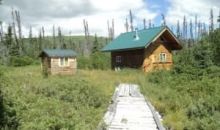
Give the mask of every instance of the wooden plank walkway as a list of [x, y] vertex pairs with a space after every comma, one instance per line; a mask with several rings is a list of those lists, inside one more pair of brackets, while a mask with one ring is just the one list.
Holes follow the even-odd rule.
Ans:
[[157, 114], [155, 114], [155, 112], [153, 108], [146, 100], [139, 90], [139, 86], [138, 85], [130, 84], [120, 84], [116, 89], [114, 94], [112, 98], [112, 102], [107, 111], [103, 119], [105, 125], [101, 125], [103, 127], [98, 129], [109, 130], [164, 130], [163, 126], [161, 124]]

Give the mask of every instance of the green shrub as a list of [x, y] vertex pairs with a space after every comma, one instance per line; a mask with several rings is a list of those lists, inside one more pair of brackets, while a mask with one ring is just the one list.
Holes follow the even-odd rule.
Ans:
[[96, 52], [92, 54], [91, 57], [92, 69], [98, 69], [105, 70], [110, 68], [110, 59], [109, 61], [110, 57], [109, 56], [101, 52]]
[[30, 65], [33, 63], [33, 59], [27, 56], [21, 56], [15, 57], [17, 56], [12, 56], [10, 59], [10, 65], [13, 66], [17, 67], [21, 66], [25, 66]]
[[82, 56], [79, 56], [77, 59], [77, 64], [79, 69], [88, 69], [93, 68], [91, 66], [91, 62], [90, 58]]
[[105, 54], [101, 52], [96, 52], [92, 54], [91, 55], [90, 57], [86, 57], [82, 56], [78, 57], [78, 68], [81, 69], [95, 69], [106, 70], [110, 68], [110, 62], [109, 58], [110, 59], [109, 55]]
[[7, 83], [7, 79], [6, 78], [3, 74], [3, 71], [0, 66], [0, 129], [17, 129], [17, 128], [19, 125], [19, 120], [18, 120], [16, 111], [13, 103], [12, 102], [3, 91], [2, 91], [5, 86], [6, 88]]

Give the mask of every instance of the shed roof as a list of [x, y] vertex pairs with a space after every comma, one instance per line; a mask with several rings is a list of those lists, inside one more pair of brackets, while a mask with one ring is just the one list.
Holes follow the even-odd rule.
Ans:
[[163, 32], [167, 30], [174, 38], [175, 39], [177, 44], [179, 44], [179, 41], [175, 38], [174, 34], [170, 31], [168, 27], [164, 26], [159, 26], [161, 27], [157, 27], [146, 29], [141, 30], [137, 31], [137, 34], [139, 38], [135, 38], [136, 34], [136, 31], [129, 32], [120, 34], [119, 36], [103, 48], [102, 51], [107, 51], [105, 52], [112, 51], [125, 50], [134, 49], [138, 49], [147, 47], [148, 45], [154, 41], [155, 41], [158, 36], [162, 35]]
[[74, 51], [70, 49], [44, 49], [39, 56], [41, 57], [42, 56], [45, 54], [46, 55], [49, 57], [73, 57], [77, 56], [77, 53]]

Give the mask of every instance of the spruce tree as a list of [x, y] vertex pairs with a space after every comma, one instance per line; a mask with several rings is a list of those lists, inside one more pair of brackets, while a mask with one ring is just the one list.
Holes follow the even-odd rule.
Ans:
[[59, 42], [59, 46], [63, 44], [62, 41], [62, 34], [61, 29], [62, 28], [58, 27], [58, 36]]
[[214, 28], [214, 24], [213, 15], [213, 9], [211, 9], [210, 12], [210, 21], [209, 32], [213, 32]]
[[217, 21], [219, 24], [219, 30], [220, 28], [220, 12], [219, 10], [219, 15]]
[[39, 52], [42, 51], [42, 37], [41, 28], [39, 32], [38, 43], [38, 50]]
[[93, 44], [92, 53], [94, 53], [98, 51], [99, 49], [99, 45], [97, 35], [96, 33], [95, 36]]
[[184, 16], [183, 19], [183, 31], [182, 29], [183, 33], [182, 31], [183, 36], [183, 40], [187, 40], [187, 23], [186, 16]]
[[180, 28], [180, 24], [178, 19], [177, 24], [177, 29], [176, 34], [178, 39], [182, 38], [181, 37]]
[[198, 32], [197, 28], [198, 26], [198, 24], [197, 15], [195, 15], [195, 19], [194, 28], [195, 33], [194, 34], [194, 38], [197, 43]]
[[5, 39], [5, 46], [7, 47], [9, 56], [18, 56], [19, 54], [19, 49], [17, 45], [14, 41], [13, 39], [12, 26], [9, 25], [8, 28], [7, 33]]
[[189, 23], [190, 29], [190, 36], [189, 47], [191, 47], [194, 41], [193, 38], [193, 24], [191, 19], [190, 21], [190, 25]]

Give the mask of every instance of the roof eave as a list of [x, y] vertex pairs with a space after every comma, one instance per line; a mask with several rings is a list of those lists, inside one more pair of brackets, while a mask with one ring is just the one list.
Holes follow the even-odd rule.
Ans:
[[163, 28], [152, 40], [147, 43], [146, 42], [145, 48], [146, 48], [152, 43], [156, 41], [166, 30], [166, 28]]
[[[181, 50], [182, 49], [182, 45], [180, 44], [180, 41], [176, 38], [176, 36], [172, 33], [172, 31], [170, 31], [170, 29], [168, 27], [163, 28], [158, 35], [156, 35], [156, 37], [154, 37], [152, 41], [150, 41], [150, 43], [148, 42], [148, 43], [147, 42], [145, 48], [147, 48], [152, 43], [154, 43], [165, 31], [168, 31], [172, 36], [173, 37], [178, 45], [178, 47], [172, 50]], [[149, 44], [148, 43], [149, 43]]]
[[111, 52], [122, 51], [133, 50], [140, 49], [144, 49], [144, 46], [142, 47], [128, 48], [118, 49], [106, 50], [102, 50], [102, 52]]
[[181, 50], [183, 48], [180, 42], [177, 38], [169, 28], [166, 28], [166, 29], [173, 37], [177, 43], [179, 47], [180, 48], [175, 49], [177, 50]]

